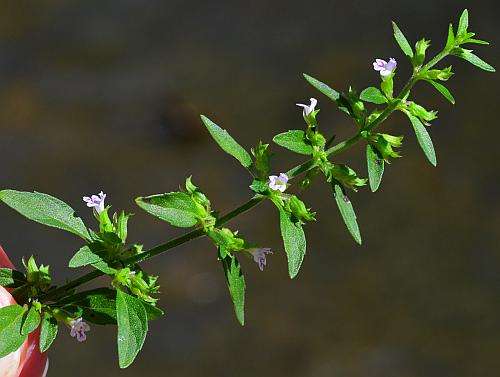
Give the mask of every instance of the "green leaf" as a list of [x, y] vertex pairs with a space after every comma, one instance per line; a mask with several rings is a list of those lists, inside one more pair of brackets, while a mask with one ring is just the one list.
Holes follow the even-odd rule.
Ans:
[[408, 41], [402, 32], [394, 21], [393, 20], [392, 24], [394, 32], [394, 37], [404, 54], [411, 58], [414, 56], [413, 51]]
[[340, 94], [335, 90], [326, 84], [320, 81], [315, 78], [304, 73], [303, 76], [307, 82], [323, 94], [335, 102], [340, 98]]
[[465, 52], [461, 54], [457, 55], [460, 57], [479, 68], [486, 71], [491, 72], [496, 72], [496, 69], [492, 66], [480, 58], [476, 55], [468, 51], [464, 50]]
[[164, 315], [164, 311], [160, 308], [157, 306], [150, 304], [151, 303], [142, 302], [145, 308], [147, 313], [148, 321], [151, 321], [159, 318]]
[[19, 305], [11, 305], [0, 308], [0, 358], [1, 358], [15, 351], [23, 344], [27, 337], [27, 335], [22, 335], [21, 330], [24, 312], [25, 312], [24, 308]]
[[428, 80], [428, 82], [442, 94], [447, 100], [453, 104], [455, 104], [455, 100], [453, 96], [450, 92], [445, 86], [440, 83], [436, 82], [432, 80]]
[[99, 288], [85, 291], [84, 291], [69, 297], [57, 303], [61, 307], [71, 312], [76, 312], [81, 310], [81, 316], [89, 322], [101, 325], [116, 324], [117, 320], [116, 315], [116, 291], [108, 288]]
[[219, 247], [219, 257], [224, 271], [229, 292], [233, 303], [234, 309], [238, 321], [243, 327], [244, 323], [245, 290], [246, 286], [244, 276], [242, 272], [240, 264], [236, 257], [230, 255], [223, 251], [221, 251], [222, 247]]
[[299, 271], [306, 252], [306, 240], [304, 232], [300, 223], [294, 223], [291, 218], [291, 214], [280, 208], [280, 222], [281, 234], [284, 244], [285, 251], [287, 255], [288, 263], [288, 270], [290, 278], [295, 278]]
[[411, 122], [415, 132], [418, 142], [424, 153], [433, 166], [437, 166], [437, 161], [435, 152], [432, 141], [425, 127], [422, 123], [419, 118], [416, 117], [409, 113], [406, 113]]
[[370, 144], [368, 144], [366, 150], [367, 165], [368, 169], [369, 184], [372, 192], [376, 192], [380, 185], [384, 171], [384, 159], [379, 156], [376, 149]]
[[77, 235], [86, 240], [90, 238], [88, 231], [80, 217], [78, 217], [72, 208], [62, 201], [47, 194], [36, 192], [26, 192], [11, 190], [4, 190], [0, 192], [0, 199], [10, 207], [29, 219], [51, 227], [53, 227], [68, 231]]
[[86, 245], [79, 249], [71, 259], [68, 265], [70, 268], [74, 268], [81, 267], [96, 263], [102, 260], [100, 256], [96, 254], [96, 251], [100, 251], [99, 249], [99, 245], [95, 244], [89, 244], [91, 245]]
[[172, 193], [161, 194], [144, 197], [140, 197], [136, 199], [137, 205], [152, 215], [177, 227], [190, 227], [195, 226], [198, 222], [199, 209], [191, 196], [183, 192], [170, 192]]
[[48, 313], [44, 313], [41, 326], [40, 337], [39, 342], [40, 352], [45, 352], [49, 349], [56, 337], [58, 332], [58, 323], [56, 319]]
[[34, 331], [39, 325], [41, 320], [39, 312], [38, 312], [34, 306], [32, 306], [28, 309], [27, 307], [25, 310], [21, 327], [21, 334], [23, 335], [27, 335]]
[[119, 237], [125, 244], [126, 238], [127, 240], [128, 226], [128, 221], [131, 215], [126, 214], [124, 213], [126, 212], [122, 211], [119, 216], [117, 220], [116, 230], [118, 238]]
[[7, 268], [0, 268], [0, 286], [7, 288], [16, 288], [21, 286], [27, 282], [25, 276], [21, 272]]
[[365, 89], [360, 93], [360, 99], [364, 101], [376, 104], [380, 104], [387, 103], [387, 100], [383, 93], [377, 88], [375, 87], [369, 87]]
[[294, 152], [305, 155], [312, 155], [313, 151], [312, 145], [308, 144], [306, 137], [305, 132], [301, 130], [290, 130], [283, 133], [274, 136], [273, 141], [277, 144]]
[[126, 293], [121, 290], [117, 290], [116, 299], [116, 306], [118, 330], [117, 341], [118, 346], [119, 364], [120, 368], [126, 368], [131, 365], [137, 355], [142, 348], [148, 331], [148, 319], [146, 310], [142, 302], [136, 298]]
[[113, 275], [117, 270], [109, 265], [106, 261], [102, 260], [100, 261], [92, 264], [93, 267], [108, 275]]
[[220, 147], [227, 153], [231, 155], [239, 161], [244, 167], [248, 169], [252, 164], [252, 160], [250, 156], [246, 150], [232, 138], [228, 132], [220, 127], [205, 116], [201, 114], [201, 119], [211, 135]]
[[463, 13], [462, 13], [460, 18], [458, 27], [457, 32], [457, 36], [458, 38], [462, 38], [467, 32], [468, 26], [468, 10], [466, 9], [464, 9]]
[[486, 41], [477, 39], [470, 38], [463, 42], [464, 43], [470, 43], [484, 45], [489, 45], [490, 43]]
[[445, 50], [449, 50], [452, 49], [455, 44], [455, 38], [453, 28], [453, 26], [450, 22], [448, 32], [447, 41], [445, 46]]
[[333, 186], [335, 199], [340, 212], [349, 232], [356, 242], [361, 245], [362, 241], [358, 225], [356, 216], [352, 205], [349, 199], [339, 184], [334, 183]]

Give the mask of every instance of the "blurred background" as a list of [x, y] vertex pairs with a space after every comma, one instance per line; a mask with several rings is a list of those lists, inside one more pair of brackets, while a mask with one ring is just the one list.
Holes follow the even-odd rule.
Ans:
[[[3, 1], [0, 16], [0, 187], [47, 192], [67, 201], [91, 225], [94, 220], [81, 197], [104, 190], [115, 210], [123, 209], [136, 213], [130, 223], [129, 239], [151, 247], [183, 232], [142, 213], [132, 202], [136, 196], [174, 191], [189, 174], [223, 214], [250, 198], [249, 177], [236, 161], [219, 149], [199, 122], [198, 113], [209, 115], [247, 148], [284, 130], [304, 127], [298, 102], [306, 103], [312, 95], [319, 99], [321, 131], [343, 138], [355, 134], [354, 124], [300, 77], [304, 71], [343, 91], [351, 84], [359, 90], [379, 83], [371, 64], [374, 58], [399, 59], [396, 87], [400, 88], [411, 70], [392, 37], [391, 19], [396, 20], [410, 41], [431, 38], [430, 56], [443, 46], [450, 20], [456, 27], [462, 8], [469, 7], [471, 30], [493, 45], [475, 48], [479, 56], [499, 68], [497, 1], [306, 1], [102, 1]], [[78, 344], [63, 328], [50, 353], [50, 377], [63, 376], [174, 376], [427, 377], [496, 376], [500, 367], [500, 220], [499, 183], [498, 75], [484, 72], [457, 58], [448, 58], [442, 65], [453, 64], [456, 75], [447, 84], [458, 102], [454, 107], [425, 83], [413, 90], [414, 100], [441, 113], [431, 129], [439, 164], [433, 169], [420, 150], [406, 118], [397, 113], [381, 129], [406, 136], [401, 158], [387, 167], [381, 188], [375, 195], [367, 188], [352, 196], [365, 244], [357, 247], [345, 229], [327, 185], [319, 181], [302, 197], [317, 213], [318, 223], [307, 224], [308, 253], [298, 278], [290, 282], [280, 236], [277, 211], [267, 202], [230, 224], [249, 240], [274, 249], [264, 273], [249, 259], [242, 260], [247, 282], [247, 324], [242, 329], [236, 322], [214, 246], [206, 240], [196, 240], [148, 262], [144, 269], [159, 276], [162, 289], [160, 304], [167, 314], [153, 323], [143, 351], [129, 369], [122, 371], [117, 366], [115, 328], [94, 326], [86, 343]], [[81, 244], [76, 237], [26, 220], [7, 207], [2, 205], [0, 242], [20, 267], [20, 256], [37, 255], [40, 262], [51, 265], [58, 283], [82, 273], [64, 267]], [[337, 157], [365, 175], [364, 147], [359, 146]], [[282, 149], [274, 161], [274, 173], [284, 171], [302, 160]]]

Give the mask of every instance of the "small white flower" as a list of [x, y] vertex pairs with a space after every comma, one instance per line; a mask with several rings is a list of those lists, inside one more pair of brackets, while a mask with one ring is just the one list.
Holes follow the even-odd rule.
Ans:
[[260, 270], [263, 271], [265, 266], [266, 266], [266, 254], [272, 254], [272, 252], [270, 248], [253, 248], [248, 250], [248, 252], [252, 255], [254, 260], [258, 265]]
[[87, 196], [83, 197], [83, 201], [86, 202], [87, 206], [95, 208], [96, 211], [99, 215], [105, 208], [105, 203], [106, 193], [105, 195], [102, 191], [97, 195], [93, 195], [90, 197]]
[[72, 337], [76, 337], [79, 342], [81, 342], [85, 341], [87, 337], [86, 336], [85, 332], [91, 331], [90, 330], [90, 326], [80, 318], [77, 319], [69, 322], [70, 328], [71, 326], [71, 331], [70, 333]]
[[308, 105], [300, 104], [295, 104], [298, 106], [303, 108], [303, 113], [304, 117], [307, 117], [314, 111], [317, 104], [317, 99], [313, 98], [310, 98], [311, 103], [308, 107]]
[[389, 62], [384, 61], [386, 60], [380, 59], [376, 59], [374, 63], [373, 61], [373, 66], [374, 70], [379, 71], [381, 76], [385, 77], [390, 75], [395, 69], [397, 65], [397, 63], [395, 59], [394, 58], [390, 58]]
[[270, 176], [269, 177], [269, 185], [270, 189], [277, 191], [283, 192], [285, 191], [287, 187], [287, 183], [289, 179], [289, 177], [284, 173], [280, 173], [279, 177], [274, 175]]

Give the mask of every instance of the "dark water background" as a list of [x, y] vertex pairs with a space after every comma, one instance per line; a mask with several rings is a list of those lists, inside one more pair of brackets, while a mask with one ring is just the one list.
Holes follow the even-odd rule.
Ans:
[[[318, 96], [322, 131], [344, 138], [356, 132], [352, 124], [326, 99], [302, 81], [301, 72], [307, 72], [344, 91], [350, 83], [359, 89], [378, 83], [371, 64], [375, 57], [399, 59], [399, 88], [410, 69], [392, 38], [390, 19], [396, 20], [409, 39], [431, 38], [433, 54], [445, 41], [448, 21], [456, 22], [463, 7], [469, 7], [471, 29], [493, 44], [489, 47], [477, 46], [478, 55], [500, 67], [498, 13], [495, 1], [426, 1], [247, 1], [71, 1], [4, 1], [0, 14], [0, 187], [48, 192], [70, 203], [91, 224], [92, 217], [80, 197], [104, 189], [113, 208], [136, 212], [130, 224], [130, 238], [150, 247], [182, 232], [150, 217], [134, 206], [133, 197], [175, 190], [190, 173], [220, 211], [226, 212], [249, 198], [248, 177], [235, 161], [219, 150], [198, 121], [197, 113], [205, 113], [225, 127], [246, 147], [303, 123], [296, 103]], [[163, 319], [153, 323], [142, 354], [127, 371], [117, 369], [115, 328], [94, 326], [86, 343], [78, 345], [64, 329], [50, 352], [50, 376], [177, 376], [425, 377], [497, 376], [500, 369], [500, 248], [498, 75], [481, 71], [457, 59], [447, 59], [457, 73], [447, 85], [458, 100], [455, 107], [422, 83], [414, 91], [414, 98], [427, 107], [442, 110], [431, 131], [438, 155], [438, 168], [430, 167], [417, 144], [406, 119], [397, 113], [382, 129], [406, 136], [402, 157], [386, 169], [382, 187], [375, 195], [364, 189], [353, 197], [364, 239], [362, 248], [355, 245], [343, 226], [328, 188], [319, 182], [303, 197], [318, 213], [318, 222], [307, 226], [308, 254], [297, 280], [288, 280], [276, 212], [268, 202], [230, 224], [251, 240], [276, 250], [263, 274], [250, 259], [243, 261], [247, 282], [247, 325], [241, 329], [235, 320], [213, 246], [206, 240], [195, 241], [147, 263], [146, 270], [161, 275]], [[20, 265], [19, 257], [35, 253], [40, 260], [51, 265], [60, 283], [76, 274], [64, 267], [80, 245], [74, 236], [29, 222], [6, 207], [0, 207], [0, 241]], [[365, 172], [364, 152], [361, 145], [336, 159]], [[275, 172], [286, 170], [301, 160], [282, 150], [275, 161]]]

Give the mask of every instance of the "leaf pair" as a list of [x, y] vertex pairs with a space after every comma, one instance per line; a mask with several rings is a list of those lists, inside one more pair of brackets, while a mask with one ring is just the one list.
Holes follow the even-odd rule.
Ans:
[[22, 306], [15, 304], [0, 308], [0, 358], [1, 358], [17, 350], [24, 342], [29, 334], [35, 330], [40, 325], [40, 315], [35, 307]]

